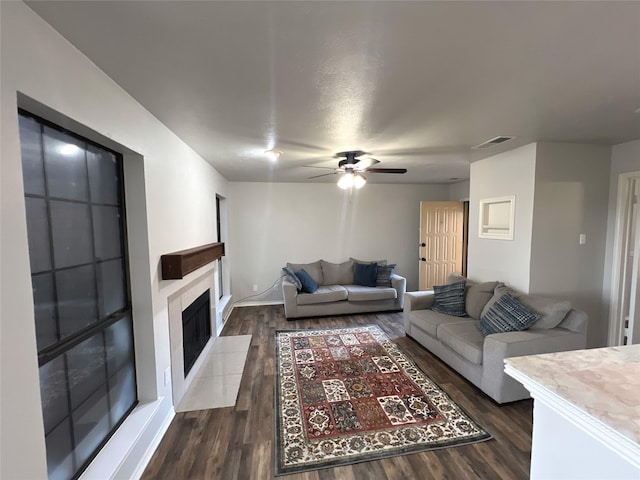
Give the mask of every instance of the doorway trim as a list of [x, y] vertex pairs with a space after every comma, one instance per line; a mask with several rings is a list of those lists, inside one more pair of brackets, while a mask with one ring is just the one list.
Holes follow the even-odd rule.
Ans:
[[[618, 179], [618, 189], [616, 207], [615, 231], [613, 255], [612, 259], [611, 298], [609, 313], [609, 317], [608, 346], [618, 346], [623, 344], [625, 326], [620, 311], [623, 302], [624, 288], [622, 276], [624, 274], [622, 254], [626, 251], [623, 244], [626, 240], [625, 229], [630, 213], [626, 203], [633, 178], [640, 182], [640, 171], [619, 174]], [[636, 293], [636, 289], [633, 289], [632, 294]], [[635, 304], [640, 307], [640, 303]]]

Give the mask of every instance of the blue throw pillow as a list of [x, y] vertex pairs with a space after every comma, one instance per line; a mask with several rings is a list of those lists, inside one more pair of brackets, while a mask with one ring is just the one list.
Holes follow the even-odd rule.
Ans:
[[449, 315], [461, 317], [467, 316], [465, 308], [465, 294], [466, 290], [464, 281], [456, 282], [456, 283], [433, 287], [434, 291], [434, 303], [431, 309], [437, 312]]
[[377, 287], [377, 270], [378, 268], [377, 263], [372, 263], [366, 264], [360, 263], [356, 263], [354, 271], [354, 284], [363, 286], [372, 287]]
[[302, 269], [294, 273], [300, 281], [302, 285], [301, 291], [304, 293], [314, 293], [318, 289], [318, 285], [304, 269]]
[[490, 334], [525, 330], [539, 318], [539, 315], [531, 312], [523, 305], [509, 294], [505, 294], [498, 299], [480, 319], [478, 326], [481, 331], [485, 336]]
[[302, 288], [302, 284], [300, 280], [295, 274], [295, 273], [291, 268], [287, 267], [283, 267], [282, 269], [287, 279], [288, 280], [295, 285], [299, 292]]

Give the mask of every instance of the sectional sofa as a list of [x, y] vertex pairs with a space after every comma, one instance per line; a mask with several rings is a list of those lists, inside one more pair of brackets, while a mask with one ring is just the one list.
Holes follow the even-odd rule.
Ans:
[[387, 266], [386, 259], [375, 262], [361, 262], [353, 258], [345, 262], [337, 264], [322, 260], [305, 264], [299, 264], [287, 263], [287, 267], [296, 273], [303, 269], [319, 285], [318, 289], [313, 293], [306, 293], [299, 291], [295, 283], [285, 276], [282, 282], [285, 315], [287, 319], [306, 317], [388, 311], [399, 311], [403, 309], [404, 296], [406, 289], [406, 279], [398, 274], [392, 273], [385, 283], [374, 286], [356, 285], [354, 275], [356, 263], [374, 263]]
[[[459, 317], [441, 313], [431, 310], [435, 299], [433, 291], [409, 292], [405, 294], [404, 311], [404, 327], [407, 334], [441, 359], [498, 403], [504, 403], [529, 398], [529, 392], [518, 382], [504, 373], [504, 359], [510, 357], [582, 349], [586, 347], [587, 315], [583, 312], [572, 308], [570, 302], [519, 293], [500, 282], [477, 283], [455, 275], [450, 277], [447, 283], [466, 281], [465, 309], [468, 316]], [[522, 331], [513, 331], [484, 335], [479, 328], [479, 320], [501, 296], [507, 293], [541, 317], [527, 329]]]

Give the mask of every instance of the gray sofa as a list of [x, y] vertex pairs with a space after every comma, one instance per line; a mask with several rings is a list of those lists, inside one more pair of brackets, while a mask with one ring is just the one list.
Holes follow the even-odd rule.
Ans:
[[[306, 264], [286, 264], [293, 270], [297, 272], [303, 268], [319, 286], [318, 290], [313, 293], [299, 293], [295, 284], [283, 276], [282, 287], [285, 315], [287, 319], [306, 317], [386, 311], [399, 311], [403, 309], [404, 296], [406, 289], [406, 278], [393, 273], [390, 278], [390, 286], [368, 287], [354, 284], [354, 276], [355, 258], [348, 261], [337, 264], [322, 260]], [[386, 264], [386, 260], [380, 260], [378, 264]]]
[[[466, 311], [469, 317], [457, 317], [439, 313], [430, 309], [434, 302], [434, 291], [409, 292], [405, 294], [404, 311], [404, 327], [407, 334], [441, 359], [498, 403], [504, 403], [529, 398], [529, 392], [518, 382], [504, 373], [504, 359], [510, 357], [582, 349], [586, 347], [587, 316], [584, 312], [571, 308], [570, 302], [519, 293], [498, 282], [475, 283], [462, 277], [452, 276], [447, 283], [466, 280]], [[489, 334], [485, 337], [478, 328], [478, 320], [491, 306], [496, 299], [508, 292], [533, 312], [542, 315], [528, 330]]]

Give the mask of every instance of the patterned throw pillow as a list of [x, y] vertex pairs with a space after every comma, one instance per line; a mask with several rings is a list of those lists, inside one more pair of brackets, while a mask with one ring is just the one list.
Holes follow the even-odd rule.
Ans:
[[304, 293], [313, 293], [318, 290], [318, 285], [304, 269], [294, 273], [296, 274], [302, 285], [301, 291]]
[[295, 274], [295, 273], [291, 268], [287, 267], [283, 267], [282, 269], [285, 274], [284, 276], [288, 279], [287, 280], [295, 285], [299, 292], [302, 288], [302, 284], [299, 279]]
[[498, 299], [480, 319], [478, 326], [484, 336], [491, 334], [496, 333], [527, 330], [540, 316], [531, 312], [517, 300], [513, 298], [510, 294], [506, 293]]
[[434, 287], [434, 302], [431, 308], [434, 311], [445, 314], [455, 316], [462, 317], [466, 316], [465, 305], [465, 281]]
[[396, 264], [391, 264], [387, 265], [378, 265], [377, 270], [376, 287], [392, 287], [391, 280], [391, 276], [394, 272]]

